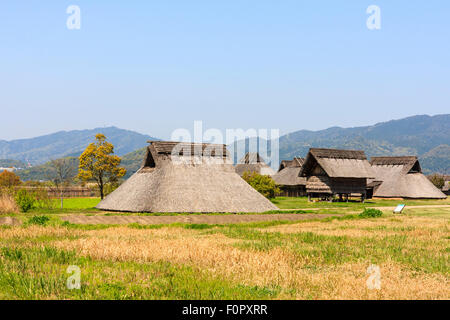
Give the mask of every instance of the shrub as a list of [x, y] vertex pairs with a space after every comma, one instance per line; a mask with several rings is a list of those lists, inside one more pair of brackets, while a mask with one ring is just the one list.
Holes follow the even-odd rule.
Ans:
[[443, 176], [438, 174], [434, 174], [428, 177], [428, 178], [438, 189], [442, 189], [443, 188], [445, 184], [445, 180]]
[[244, 172], [243, 176], [242, 178], [255, 189], [267, 198], [270, 199], [275, 197], [280, 191], [274, 180], [268, 175], [261, 175], [255, 172]]
[[4, 193], [0, 194], [0, 213], [18, 213], [19, 209], [15, 201], [13, 196], [7, 193]]
[[104, 195], [106, 196], [108, 195], [117, 189], [119, 185], [117, 182], [113, 182], [105, 184], [104, 189]]
[[18, 176], [13, 172], [5, 170], [4, 171], [0, 173], [0, 186], [2, 187], [6, 187], [10, 188], [19, 185], [21, 182], [19, 176]]
[[359, 216], [363, 218], [374, 218], [382, 216], [382, 214], [383, 214], [381, 210], [370, 208], [365, 208], [364, 210]]
[[43, 209], [54, 209], [56, 205], [56, 202], [48, 196], [48, 192], [46, 188], [40, 187], [39, 187], [34, 190], [33, 195], [35, 199], [35, 201], [34, 205], [36, 208]]
[[44, 215], [40, 216], [32, 216], [32, 217], [28, 219], [28, 224], [39, 225], [43, 226], [47, 224], [47, 223], [50, 219], [50, 218]]
[[34, 208], [36, 200], [34, 194], [24, 189], [18, 191], [15, 197], [16, 202], [18, 207], [19, 207], [22, 212], [27, 212], [33, 208]]

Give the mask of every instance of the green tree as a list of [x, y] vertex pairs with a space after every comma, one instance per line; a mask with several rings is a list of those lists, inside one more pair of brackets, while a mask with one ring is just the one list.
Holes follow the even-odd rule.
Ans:
[[244, 172], [242, 178], [255, 189], [267, 198], [270, 199], [275, 197], [280, 191], [279, 187], [271, 177], [267, 175], [261, 175], [255, 172]]
[[101, 199], [104, 199], [104, 188], [107, 183], [113, 184], [118, 182], [118, 180], [126, 174], [126, 168], [119, 167], [121, 160], [118, 156], [114, 155], [114, 146], [110, 143], [106, 141], [106, 137], [102, 134], [97, 134], [95, 138], [95, 142], [90, 144], [81, 155], [79, 159], [79, 164], [78, 177], [84, 181], [95, 181], [99, 189]]
[[431, 182], [439, 189], [441, 189], [443, 188], [445, 184], [445, 180], [443, 176], [438, 174], [434, 174], [428, 177]]
[[49, 179], [52, 183], [50, 188], [55, 190], [60, 196], [60, 206], [63, 210], [63, 205], [64, 193], [65, 189], [69, 186], [73, 179], [76, 173], [76, 165], [74, 168], [73, 162], [73, 158], [62, 158], [60, 159], [51, 160], [50, 163], [52, 169], [50, 174]]

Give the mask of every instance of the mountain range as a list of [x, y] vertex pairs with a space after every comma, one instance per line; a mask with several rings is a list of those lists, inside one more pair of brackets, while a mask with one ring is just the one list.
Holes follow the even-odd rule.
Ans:
[[104, 134], [107, 138], [115, 147], [114, 151], [117, 155], [121, 156], [134, 151], [147, 145], [147, 140], [156, 140], [156, 138], [128, 130], [121, 129], [114, 127], [105, 127], [86, 130], [62, 131], [51, 134], [28, 139], [23, 139], [8, 141], [0, 140], [0, 159], [9, 159], [18, 160], [35, 165], [42, 164], [50, 160], [70, 156], [79, 156], [84, 150], [94, 139], [96, 134], [100, 133]]
[[[291, 159], [295, 156], [304, 157], [310, 147], [350, 149], [364, 150], [368, 157], [374, 156], [415, 155], [419, 157], [424, 173], [429, 174], [435, 172], [450, 174], [450, 114], [432, 116], [421, 115], [380, 123], [374, 125], [349, 128], [334, 127], [317, 131], [302, 130], [290, 133], [280, 137], [280, 160]], [[40, 178], [39, 174], [47, 165], [39, 166], [51, 159], [70, 156], [77, 157], [94, 138], [96, 133], [103, 133], [114, 144], [116, 154], [122, 157], [122, 164], [128, 170], [127, 177], [137, 170], [142, 162], [148, 140], [159, 140], [156, 138], [135, 132], [114, 127], [87, 130], [65, 131], [30, 139], [24, 139], [9, 141], [0, 140], [0, 163], [0, 167], [8, 163], [19, 163], [26, 162], [36, 165], [32, 168], [18, 171], [24, 180]]]
[[280, 137], [280, 159], [290, 159], [295, 156], [305, 156], [310, 147], [334, 148], [364, 150], [368, 157], [377, 156], [389, 156], [414, 155], [419, 156], [424, 173], [438, 172], [448, 174], [450, 173], [450, 114], [436, 115], [435, 116], [421, 115], [380, 123], [370, 126], [347, 128], [334, 127], [318, 131], [301, 130]]

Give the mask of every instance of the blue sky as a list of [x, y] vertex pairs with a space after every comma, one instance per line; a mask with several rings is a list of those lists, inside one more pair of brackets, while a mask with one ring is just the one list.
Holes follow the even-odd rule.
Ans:
[[[0, 103], [2, 116], [7, 118], [0, 127], [0, 139], [6, 140], [30, 137], [62, 130], [82, 129], [113, 125], [167, 139], [173, 130], [179, 128], [192, 129], [194, 120], [202, 120], [204, 128], [278, 128], [284, 133], [302, 129], [318, 130], [333, 126], [359, 126], [417, 114], [436, 114], [449, 113], [450, 87], [450, 1], [379, 1], [375, 0], [315, 1], [286, 0], [280, 1], [253, 0], [201, 1], [192, 0], [150, 1], [63, 0], [45, 1], [4, 0], [0, 2]], [[381, 30], [368, 30], [366, 26], [366, 8], [373, 3], [381, 8]], [[78, 5], [81, 10], [81, 30], [68, 30], [66, 25], [68, 5]]]

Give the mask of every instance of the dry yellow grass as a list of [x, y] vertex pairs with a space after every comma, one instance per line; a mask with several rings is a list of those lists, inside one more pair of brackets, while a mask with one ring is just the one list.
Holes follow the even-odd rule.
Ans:
[[24, 228], [18, 227], [6, 229], [1, 230], [0, 235], [0, 240], [19, 239], [30, 238], [30, 239], [44, 236], [51, 237], [63, 237], [87, 235], [85, 231], [77, 230], [70, 230], [66, 228], [56, 227], [28, 226], [30, 227]]
[[13, 213], [17, 213], [20, 211], [19, 210], [16, 203], [14, 199], [11, 195], [7, 194], [0, 194], [0, 214]]
[[[388, 257], [379, 263], [381, 274], [381, 290], [369, 290], [366, 284], [368, 267], [371, 263], [371, 257], [336, 263], [319, 263], [312, 256], [293, 250], [291, 244], [269, 247], [262, 250], [242, 245], [254, 241], [250, 239], [228, 236], [224, 232], [208, 233], [201, 230], [178, 228], [144, 229], [135, 229], [124, 226], [91, 231], [54, 227], [31, 226], [26, 228], [15, 228], [5, 229], [0, 232], [0, 240], [27, 239], [45, 237], [51, 239], [45, 244], [67, 250], [75, 250], [78, 254], [101, 260], [147, 262], [167, 261], [176, 264], [187, 265], [213, 274], [239, 284], [278, 287], [282, 288], [278, 298], [297, 299], [450, 299], [449, 273], [428, 272], [417, 270]], [[293, 235], [308, 232], [318, 235], [335, 236], [346, 236], [352, 239], [375, 239], [391, 235], [404, 236], [405, 255], [410, 250], [418, 247], [427, 253], [424, 259], [433, 259], [443, 254], [448, 262], [449, 219], [445, 218], [400, 216], [365, 220], [347, 220], [327, 222], [306, 222], [260, 229], [255, 230], [286, 235]], [[304, 249], [312, 248], [321, 249], [315, 242], [304, 242]], [[19, 245], [39, 245], [39, 242], [30, 241]], [[113, 276], [121, 279], [121, 274]]]
[[[296, 255], [284, 248], [275, 248], [268, 251], [244, 250], [233, 246], [238, 240], [228, 238], [221, 234], [204, 235], [193, 230], [166, 228], [154, 230], [135, 230], [122, 227], [111, 229], [86, 232], [88, 237], [72, 241], [68, 240], [58, 241], [53, 244], [58, 248], [73, 250], [96, 259], [119, 261], [138, 261], [143, 262], [166, 261], [193, 266], [239, 283], [250, 285], [279, 286], [285, 289], [279, 298], [350, 299], [446, 299], [450, 297], [448, 277], [441, 274], [429, 274], [421, 272], [414, 272], [393, 261], [388, 261], [380, 265], [382, 277], [382, 290], [367, 290], [366, 281], [368, 276], [366, 272], [369, 263], [348, 263], [331, 266], [327, 265], [319, 266], [314, 270], [309, 269], [311, 262], [308, 257]], [[311, 226], [314, 222], [296, 225], [277, 227], [273, 230], [299, 228], [305, 225]], [[360, 227], [372, 226], [371, 223], [359, 221], [355, 223]], [[293, 288], [296, 294], [289, 293]], [[329, 226], [322, 223], [317, 226]], [[345, 221], [345, 225], [352, 222]], [[376, 223], [382, 225], [381, 221]]]
[[357, 237], [370, 236], [407, 235], [416, 238], [426, 238], [433, 239], [440, 238], [449, 234], [449, 229], [450, 223], [448, 219], [441, 219], [422, 217], [398, 216], [394, 218], [372, 219], [350, 220], [341, 220], [343, 221], [334, 220], [328, 223], [324, 223], [320, 221], [308, 222], [300, 224], [284, 225], [267, 228], [260, 231], [269, 232], [294, 233], [303, 232], [312, 232], [324, 235]]

